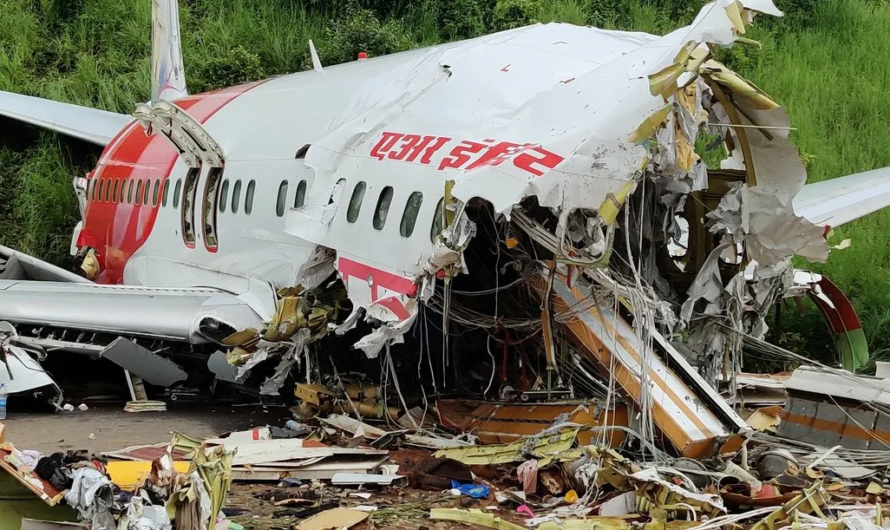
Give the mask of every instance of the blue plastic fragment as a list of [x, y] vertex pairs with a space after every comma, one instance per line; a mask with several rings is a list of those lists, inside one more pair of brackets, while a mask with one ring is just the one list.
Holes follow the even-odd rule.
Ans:
[[465, 495], [475, 499], [487, 498], [491, 492], [488, 486], [471, 483], [469, 484], [460, 484], [457, 480], [452, 480], [452, 488], [460, 491], [462, 495]]

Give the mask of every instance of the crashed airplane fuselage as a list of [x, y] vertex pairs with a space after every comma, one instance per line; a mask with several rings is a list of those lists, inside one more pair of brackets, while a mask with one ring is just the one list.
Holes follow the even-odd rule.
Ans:
[[[317, 354], [354, 346], [370, 360], [394, 348], [430, 365], [417, 382], [440, 391], [475, 385], [480, 396], [539, 393], [583, 398], [604, 390], [608, 406], [614, 391], [643, 412], [639, 432], [663, 431], [680, 453], [694, 456], [735, 449], [746, 427], [709, 386], [735, 372], [741, 361], [740, 333], [763, 337], [767, 310], [784, 295], [820, 289], [818, 281], [795, 284], [790, 257], [827, 258], [826, 228], [886, 206], [890, 193], [876, 191], [888, 176], [847, 177], [805, 193], [797, 212], [793, 206], [807, 179], [782, 108], [759, 89], [712, 59], [713, 47], [733, 45], [756, 14], [782, 15], [769, 0], [721, 1], [706, 6], [692, 24], [662, 37], [560, 24], [535, 25], [466, 41], [325, 68], [198, 95], [187, 96], [180, 52], [176, 1], [154, 2], [153, 99], [130, 117], [0, 92], [0, 113], [105, 146], [95, 171], [74, 181], [83, 217], [71, 245], [91, 283], [78, 282], [22, 255], [32, 274], [8, 265], [0, 277], [0, 318], [18, 325], [19, 341], [56, 350], [85, 352], [111, 358], [121, 336], [172, 359], [185, 352], [190, 362], [226, 355], [236, 369], [212, 368], [219, 378], [242, 384], [264, 364], [274, 366], [260, 377], [262, 394], [276, 394], [297, 365], [306, 381], [331, 368]], [[851, 341], [852, 326], [845, 326], [836, 295], [822, 298], [835, 330]], [[701, 157], [704, 144], [722, 152], [713, 168]], [[840, 200], [858, 204], [856, 216], [837, 215]], [[844, 364], [862, 363], [862, 348], [850, 346]], [[395, 379], [396, 365], [387, 354], [379, 370]], [[492, 372], [479, 380], [472, 372], [481, 365]]]

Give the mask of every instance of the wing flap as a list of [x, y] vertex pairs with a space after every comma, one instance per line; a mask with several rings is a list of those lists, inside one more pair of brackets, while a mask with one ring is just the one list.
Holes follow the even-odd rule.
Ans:
[[837, 227], [890, 205], [890, 167], [879, 169], [831, 179], [806, 185], [794, 199], [793, 204], [795, 212], [816, 225], [823, 226]]
[[0, 91], [0, 115], [4, 116], [103, 146], [107, 145], [123, 128], [133, 120], [131, 116], [35, 97]]

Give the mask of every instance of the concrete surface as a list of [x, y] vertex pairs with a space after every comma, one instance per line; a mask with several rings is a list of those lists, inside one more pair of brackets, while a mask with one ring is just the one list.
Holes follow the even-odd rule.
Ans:
[[35, 449], [45, 454], [73, 449], [85, 449], [94, 453], [118, 449], [133, 445], [150, 444], [169, 441], [173, 433], [177, 431], [199, 439], [213, 437], [226, 432], [245, 430], [256, 426], [273, 425], [282, 426], [289, 415], [288, 409], [280, 407], [242, 406], [199, 404], [168, 405], [168, 412], [127, 413], [123, 411], [124, 402], [90, 406], [88, 411], [48, 413], [27, 412], [23, 413], [11, 412], [3, 422], [6, 426], [6, 439], [21, 449]]

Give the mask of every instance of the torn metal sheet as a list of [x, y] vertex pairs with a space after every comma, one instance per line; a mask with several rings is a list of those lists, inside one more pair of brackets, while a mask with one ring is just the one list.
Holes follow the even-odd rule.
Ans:
[[158, 355], [134, 342], [123, 337], [119, 337], [101, 352], [100, 356], [113, 362], [129, 372], [134, 374], [151, 384], [164, 387], [169, 387], [187, 378], [187, 373], [175, 363]]
[[[371, 440], [376, 440], [386, 436], [388, 432], [347, 416], [336, 414], [332, 414], [325, 418], [317, 418], [321, 423], [344, 431], [354, 435], [361, 433], [364, 438]], [[404, 438], [406, 443], [413, 446], [431, 449], [441, 449], [461, 447], [467, 446], [465, 442], [450, 439], [439, 436], [433, 437], [405, 433]]]
[[565, 429], [560, 432], [552, 433], [545, 432], [508, 444], [477, 446], [439, 450], [434, 455], [439, 458], [448, 458], [469, 465], [501, 464], [511, 462], [519, 462], [531, 458], [539, 459], [539, 465], [543, 467], [553, 460], [560, 458], [560, 454], [567, 452], [573, 447], [577, 436], [577, 429]]
[[215, 376], [219, 380], [233, 383], [238, 381], [238, 369], [230, 364], [229, 364], [225, 353], [221, 351], [217, 351], [208, 358], [207, 364], [208, 368]]
[[681, 514], [691, 508], [711, 517], [727, 512], [720, 495], [697, 493], [686, 489], [660, 477], [656, 469], [650, 467], [632, 474], [629, 478], [636, 484], [636, 490], [637, 506], [645, 509], [665, 510], [669, 512], [679, 510]]
[[739, 391], [734, 398], [729, 399], [730, 404], [739, 404], [750, 407], [761, 407], [777, 405], [784, 406], [786, 400], [785, 383], [790, 376], [790, 371], [776, 374], [766, 374], [738, 373], [734, 375]]

